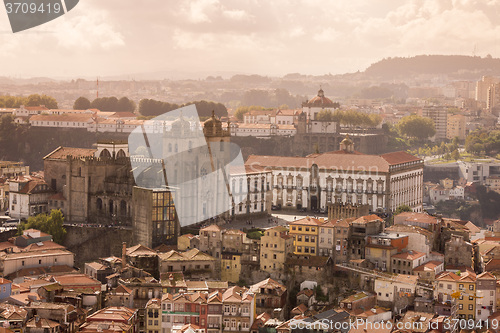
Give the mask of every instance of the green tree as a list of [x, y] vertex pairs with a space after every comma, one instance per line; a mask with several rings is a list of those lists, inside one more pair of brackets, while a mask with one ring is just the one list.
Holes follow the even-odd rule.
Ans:
[[116, 106], [116, 111], [123, 112], [134, 112], [136, 108], [136, 106], [135, 102], [131, 100], [126, 97], [123, 97], [119, 99]]
[[55, 242], [61, 245], [63, 241], [67, 232], [63, 225], [64, 221], [64, 218], [60, 210], [52, 210], [50, 215], [44, 214], [39, 214], [35, 216], [29, 217], [27, 221], [22, 223], [18, 226], [18, 235], [22, 235], [24, 230], [32, 229], [36, 229], [49, 234], [52, 235], [54, 242]]
[[411, 207], [407, 205], [402, 205], [398, 206], [394, 214], [395, 215], [397, 215], [404, 212], [411, 212], [413, 211]]
[[77, 98], [74, 103], [73, 105], [73, 109], [78, 110], [86, 110], [90, 109], [91, 105], [91, 104], [90, 100], [85, 97], [81, 96], [82, 97]]
[[451, 158], [454, 160], [456, 160], [460, 159], [460, 155], [461, 156], [458, 150], [459, 149], [455, 149], [451, 154]]
[[56, 100], [52, 97], [46, 95], [32, 94], [27, 97], [25, 102], [24, 105], [27, 106], [39, 106], [44, 105], [46, 108], [51, 109], [58, 109], [58, 105]]
[[434, 123], [431, 118], [426, 118], [416, 115], [412, 115], [401, 118], [397, 125], [399, 130], [401, 134], [411, 138], [415, 138], [422, 141], [436, 134]]
[[328, 109], [323, 109], [325, 110], [322, 110], [317, 114], [316, 119], [320, 121], [330, 122], [333, 121], [333, 115], [332, 111]]
[[257, 110], [265, 110], [267, 109], [261, 106], [251, 105], [253, 106], [241, 106], [237, 108], [234, 114], [234, 115], [238, 120], [243, 121], [244, 115], [249, 112], [252, 111]]

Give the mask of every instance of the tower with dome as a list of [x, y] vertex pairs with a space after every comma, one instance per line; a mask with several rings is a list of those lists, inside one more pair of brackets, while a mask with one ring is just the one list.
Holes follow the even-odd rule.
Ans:
[[320, 88], [317, 95], [306, 102], [302, 104], [303, 111], [307, 116], [307, 120], [315, 120], [319, 112], [326, 109], [335, 110], [336, 104], [330, 99], [324, 96], [324, 92], [322, 88]]

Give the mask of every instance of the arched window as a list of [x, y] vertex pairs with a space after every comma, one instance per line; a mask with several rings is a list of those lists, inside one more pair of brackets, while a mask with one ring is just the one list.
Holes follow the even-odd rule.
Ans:
[[122, 150], [124, 149], [120, 149], [116, 155], [117, 158], [121, 158], [126, 157], [126, 155], [124, 151]]
[[106, 149], [103, 149], [100, 154], [101, 159], [102, 157], [106, 158], [110, 158], [111, 156], [110, 152]]
[[122, 216], [126, 216], [127, 214], [127, 203], [123, 200], [121, 200], [120, 205], [120, 215]]
[[102, 212], [103, 207], [103, 203], [101, 198], [98, 198], [96, 202], [96, 207], [99, 212]]

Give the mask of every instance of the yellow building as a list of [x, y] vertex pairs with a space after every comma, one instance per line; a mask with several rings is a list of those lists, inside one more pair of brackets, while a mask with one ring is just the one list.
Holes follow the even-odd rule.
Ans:
[[240, 280], [241, 266], [241, 253], [222, 252], [221, 259], [221, 281], [227, 281], [232, 283], [236, 283]]
[[460, 274], [460, 278], [457, 282], [459, 291], [461, 291], [461, 295], [458, 301], [457, 313], [460, 318], [467, 319], [475, 319], [475, 314], [476, 298], [474, 297], [476, 294], [476, 274], [469, 272], [464, 272]]
[[496, 176], [490, 176], [488, 177], [487, 177], [485, 182], [487, 187], [489, 189], [498, 193], [500, 193], [500, 177]]
[[450, 140], [451, 140], [456, 137], [460, 140], [465, 140], [466, 136], [466, 121], [465, 116], [456, 114], [458, 115], [449, 115], [447, 119], [446, 138]]
[[284, 265], [286, 258], [289, 253], [293, 253], [293, 237], [288, 232], [288, 228], [282, 226], [278, 226], [266, 230], [261, 238], [260, 265], [261, 270], [271, 273], [284, 270]]
[[145, 333], [156, 333], [162, 331], [162, 323], [161, 304], [161, 300], [157, 298], [152, 298], [147, 302], [145, 312]]
[[318, 239], [319, 229], [320, 225], [324, 223], [324, 219], [318, 219], [310, 217], [307, 217], [302, 219], [289, 223], [289, 234], [293, 236], [294, 244], [294, 253], [300, 255], [302, 254], [317, 255], [318, 251]]
[[179, 236], [177, 240], [177, 249], [180, 251], [186, 251], [192, 248], [197, 247], [195, 246], [196, 240], [199, 246], [199, 237], [191, 234], [185, 234], [180, 236]]
[[440, 180], [440, 184], [446, 189], [452, 189], [454, 185], [454, 181], [452, 179], [446, 178]]

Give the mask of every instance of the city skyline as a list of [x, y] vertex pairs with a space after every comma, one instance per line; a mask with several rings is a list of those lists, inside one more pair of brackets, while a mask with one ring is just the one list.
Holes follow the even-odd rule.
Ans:
[[242, 73], [280, 76], [294, 72], [317, 75], [332, 73], [339, 74], [364, 70], [371, 64], [387, 57], [404, 57], [425, 54], [450, 54], [500, 57], [500, 1], [492, 0], [484, 3], [472, 0], [440, 1], [417, 0], [401, 4], [391, 0], [374, 3], [364, 0], [337, 3], [305, 0], [298, 3], [286, 1], [255, 1], [236, 4], [225, 0], [202, 0], [179, 3], [150, 1], [126, 6], [116, 0], [105, 1], [87, 0], [62, 17], [36, 28], [15, 34], [11, 32], [5, 10], [0, 10], [0, 41], [3, 46], [0, 52], [2, 75], [16, 77], [48, 76], [60, 78], [122, 76], [132, 79], [141, 73], [165, 71], [165, 76], [176, 74], [202, 78], [215, 73], [228, 74]]

